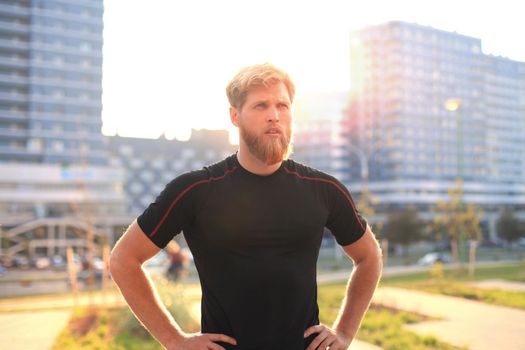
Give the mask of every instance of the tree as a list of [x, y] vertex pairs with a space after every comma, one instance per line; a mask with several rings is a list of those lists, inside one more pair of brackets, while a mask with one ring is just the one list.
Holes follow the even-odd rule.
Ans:
[[[359, 201], [356, 206], [361, 214], [366, 218], [370, 218], [374, 216], [375, 212], [374, 206], [378, 204], [379, 200], [377, 197], [373, 196], [371, 192], [366, 188], [362, 192]], [[380, 231], [381, 227], [381, 223], [379, 223], [374, 225], [374, 231]]]
[[[366, 183], [363, 190], [358, 203], [357, 204], [357, 208], [359, 208], [359, 212], [366, 218], [369, 219], [375, 215], [375, 211], [374, 207], [379, 203], [379, 199], [370, 192]], [[376, 236], [380, 241], [381, 247], [383, 250], [383, 263], [386, 265], [388, 261], [388, 240], [382, 235], [382, 231], [383, 223], [379, 222], [374, 224], [374, 227], [370, 224], [371, 227]]]
[[496, 225], [496, 229], [499, 237], [506, 241], [510, 245], [515, 241], [519, 239], [524, 234], [520, 230], [520, 223], [518, 219], [514, 215], [513, 211], [509, 208], [505, 208], [498, 219]]
[[[459, 264], [459, 244], [460, 240], [467, 239], [478, 242], [481, 236], [481, 228], [479, 222], [479, 218], [482, 214], [482, 210], [475, 204], [465, 204], [461, 201], [463, 197], [462, 182], [460, 179], [457, 186], [449, 189], [448, 193], [449, 197], [449, 201], [438, 201], [437, 205], [433, 210], [436, 214], [432, 224], [438, 240], [444, 235], [449, 237], [451, 242], [451, 253], [455, 262]], [[476, 245], [470, 245], [471, 249]]]
[[419, 218], [416, 209], [410, 207], [398, 212], [389, 214], [386, 222], [382, 230], [383, 234], [389, 241], [400, 244], [404, 247], [405, 256], [408, 251], [408, 247], [410, 244], [421, 240], [423, 236], [424, 224]]

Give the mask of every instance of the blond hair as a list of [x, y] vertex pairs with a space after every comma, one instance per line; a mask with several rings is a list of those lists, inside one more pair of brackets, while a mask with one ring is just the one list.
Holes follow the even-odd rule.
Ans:
[[229, 83], [226, 88], [227, 97], [231, 106], [236, 108], [241, 109], [245, 102], [248, 91], [255, 86], [265, 86], [267, 87], [279, 83], [283, 83], [287, 89], [290, 101], [293, 101], [295, 90], [294, 84], [287, 73], [269, 63], [265, 63], [263, 64], [251, 65], [240, 70]]

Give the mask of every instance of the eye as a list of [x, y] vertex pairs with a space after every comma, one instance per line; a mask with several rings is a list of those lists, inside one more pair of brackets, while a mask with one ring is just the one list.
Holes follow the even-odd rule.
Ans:
[[255, 108], [258, 109], [265, 109], [266, 107], [266, 103], [259, 103], [255, 105]]
[[278, 105], [280, 109], [287, 109], [285, 110], [289, 109], [289, 108], [288, 104], [285, 103], [281, 103]]

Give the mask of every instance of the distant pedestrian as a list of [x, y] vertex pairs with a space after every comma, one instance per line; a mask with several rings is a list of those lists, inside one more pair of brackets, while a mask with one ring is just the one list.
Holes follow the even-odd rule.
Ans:
[[166, 272], [167, 277], [175, 281], [179, 279], [184, 276], [190, 260], [188, 255], [175, 241], [171, 241], [166, 247], [166, 249], [169, 259], [169, 264], [168, 268]]

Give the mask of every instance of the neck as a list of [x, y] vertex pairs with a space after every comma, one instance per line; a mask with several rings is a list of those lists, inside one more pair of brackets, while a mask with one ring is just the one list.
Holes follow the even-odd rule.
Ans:
[[269, 165], [261, 161], [250, 153], [248, 149], [240, 144], [239, 149], [237, 153], [237, 158], [241, 166], [248, 171], [254, 174], [264, 176], [270, 175], [279, 169], [281, 165], [282, 161], [271, 165]]

